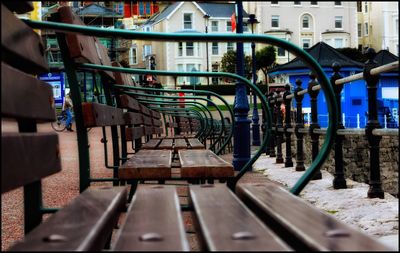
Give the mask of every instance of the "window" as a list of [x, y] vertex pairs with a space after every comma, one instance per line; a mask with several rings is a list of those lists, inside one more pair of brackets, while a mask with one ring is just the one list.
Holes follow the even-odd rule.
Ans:
[[279, 26], [279, 16], [277, 15], [272, 15], [271, 20], [271, 27], [274, 28], [278, 28]]
[[232, 50], [234, 51], [235, 49], [234, 48], [234, 44], [235, 46], [234, 42], [227, 42], [227, 51]]
[[278, 1], [271, 1], [271, 5], [278, 5]]
[[302, 27], [305, 28], [309, 28], [309, 16], [305, 15], [302, 20]]
[[243, 32], [247, 32], [248, 30], [248, 24], [245, 22], [243, 22]]
[[301, 5], [301, 2], [299, 1], [294, 1], [294, 5]]
[[364, 29], [364, 35], [368, 35], [368, 22], [364, 23], [364, 27], [365, 31]]
[[146, 2], [146, 15], [150, 15], [151, 13], [151, 3], [150, 2]]
[[305, 38], [307, 39], [302, 39], [302, 45], [303, 49], [311, 48], [310, 47], [311, 43], [311, 39]]
[[343, 18], [342, 16], [335, 16], [335, 28], [340, 29], [342, 28], [342, 24]]
[[282, 56], [280, 57], [285, 56], [285, 54], [286, 50], [282, 48], [278, 47], [277, 50], [277, 52], [278, 56]]
[[398, 19], [395, 19], [395, 34], [398, 34], [399, 32], [399, 24]]
[[192, 42], [186, 42], [186, 56], [194, 56], [194, 43]]
[[[218, 69], [219, 65], [217, 64], [213, 64], [212, 67], [212, 72], [218, 72]], [[218, 85], [218, 78], [216, 77], [212, 77], [212, 84], [216, 85], [217, 83]]]
[[131, 47], [129, 51], [129, 65], [134, 65], [138, 63], [137, 60], [137, 48], [135, 47]]
[[337, 6], [341, 6], [342, 5], [341, 1], [334, 1], [334, 5]]
[[139, 15], [145, 15], [145, 9], [144, 11], [145, 6], [143, 2], [139, 2]]
[[245, 55], [251, 55], [251, 43], [243, 43], [243, 50]]
[[343, 38], [335, 38], [334, 41], [334, 47], [337, 48], [342, 48], [343, 46]]
[[152, 46], [150, 45], [144, 45], [143, 48], [143, 60], [145, 60], [145, 57], [149, 55], [151, 55], [151, 51], [152, 47], [151, 49]]
[[357, 12], [362, 12], [362, 2], [361, 1], [357, 1]]
[[310, 1], [310, 4], [313, 5], [318, 5], [318, 2], [316, 1]]
[[364, 12], [367, 13], [368, 11], [368, 2], [365, 2], [364, 7]]
[[227, 21], [226, 26], [226, 31], [231, 32], [232, 30], [232, 25], [231, 21]]
[[183, 56], [183, 44], [184, 43], [180, 42], [178, 44], [178, 56]]
[[218, 32], [218, 21], [211, 21], [211, 31], [214, 32]]
[[219, 51], [218, 42], [212, 42], [212, 55], [219, 55]]
[[[194, 76], [190, 76], [192, 77], [189, 77], [189, 84], [194, 85], [199, 83], [199, 78]], [[187, 72], [197, 72], [198, 70], [197, 68], [196, 70], [195, 64], [187, 64]]]
[[358, 37], [362, 37], [362, 24], [360, 23], [359, 22], [357, 26], [358, 30]]
[[184, 29], [192, 29], [192, 14], [190, 13], [184, 13]]
[[[177, 67], [177, 71], [180, 72], [184, 72], [184, 69], [183, 64], [178, 64]], [[185, 81], [185, 77], [180, 76], [177, 78], [177, 82], [179, 83], [183, 83]]]

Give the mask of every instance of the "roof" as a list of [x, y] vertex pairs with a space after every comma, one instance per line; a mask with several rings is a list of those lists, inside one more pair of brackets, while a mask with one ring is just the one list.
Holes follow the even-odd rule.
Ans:
[[[333, 62], [339, 63], [343, 67], [362, 68], [365, 66], [361, 63], [353, 60], [342, 54], [327, 44], [323, 42], [319, 42], [312, 47], [306, 50], [319, 64], [322, 67], [331, 68]], [[291, 70], [308, 68], [306, 64], [298, 57], [296, 58], [287, 63], [278, 66], [270, 70], [269, 73], [273, 74], [271, 73], [278, 71]]]
[[115, 17], [122, 17], [122, 15], [118, 13], [113, 11], [113, 10], [99, 5], [94, 3], [88, 5], [83, 7], [84, 8], [79, 8], [76, 12], [77, 15], [92, 16]]
[[398, 61], [398, 57], [391, 53], [387, 50], [380, 50], [377, 54], [374, 59], [379, 65], [383, 65], [397, 61]]
[[[235, 11], [235, 3], [196, 3], [199, 8], [201, 8], [201, 12], [208, 14], [212, 18], [230, 18]], [[160, 12], [152, 16], [145, 24], [152, 24], [157, 23], [165, 19], [177, 9], [180, 5], [185, 2], [179, 1], [169, 5], [164, 9]], [[243, 10], [243, 17], [248, 19], [248, 13]]]

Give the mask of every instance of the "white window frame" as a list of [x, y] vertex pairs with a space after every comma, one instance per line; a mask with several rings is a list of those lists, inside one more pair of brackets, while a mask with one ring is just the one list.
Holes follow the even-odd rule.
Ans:
[[[211, 32], [218, 32], [219, 30], [219, 21], [216, 20], [212, 20], [211, 23]], [[218, 24], [215, 26], [213, 26], [213, 22], [214, 23]], [[216, 27], [216, 30], [213, 29]]]
[[[305, 14], [306, 15], [303, 15], [301, 22], [302, 29], [311, 29], [310, 25], [311, 17], [309, 15]], [[304, 19], [307, 18], [308, 18], [308, 27], [304, 27]]]
[[[280, 16], [278, 15], [271, 15], [271, 28], [279, 29], [280, 25], [279, 18], [280, 20]], [[273, 22], [276, 21], [277, 19], [277, 26], [273, 26]]]
[[[185, 56], [189, 56], [191, 57], [195, 56], [195, 43], [193, 42], [186, 42], [185, 45]], [[188, 53], [190, 49], [188, 45], [189, 44], [191, 43], [192, 47], [191, 45], [192, 54], [191, 55], [189, 54]]]
[[[183, 15], [182, 19], [183, 25], [183, 30], [192, 30], [194, 26], [194, 18], [193, 20], [194, 14], [191, 12], [184, 12]], [[190, 21], [191, 27], [192, 28], [186, 28], [185, 25], [186, 24], [185, 21], [185, 15], [190, 15], [191, 19]]]
[[[343, 16], [335, 16], [335, 21], [334, 26], [336, 30], [343, 30]], [[336, 27], [336, 25], [338, 21], [340, 21], [340, 26], [342, 27]]]
[[[213, 42], [212, 43], [211, 55], [219, 55], [219, 43], [217, 42]], [[217, 53], [215, 54], [214, 52], [215, 46], [214, 48], [215, 43], [216, 43], [217, 47], [216, 45], [216, 49]]]
[[369, 26], [368, 22], [365, 22], [364, 25], [364, 36], [368, 36], [369, 34]]
[[[232, 27], [232, 23], [229, 19], [227, 22], [226, 20], [226, 32], [232, 32]], [[231, 25], [229, 26], [228, 23], [230, 23]], [[230, 27], [229, 31], [228, 28], [229, 27]]]
[[279, 6], [279, 1], [275, 1], [278, 3], [273, 3], [271, 0], [271, 6]]
[[367, 0], [364, 4], [364, 13], [368, 13], [368, 3]]
[[[129, 50], [129, 65], [134, 65], [138, 64], [137, 55], [137, 48], [136, 46], [132, 46]], [[134, 59], [135, 61], [132, 60]]]
[[295, 6], [302, 6], [301, 1], [299, 1], [298, 0], [299, 4], [294, 3], [297, 2], [297, 1], [294, 1], [293, 4]]
[[310, 1], [310, 8], [311, 7], [319, 7], [318, 1], [316, 1], [315, 0], [316, 4], [312, 4], [311, 2], [315, 2], [314, 1]]
[[251, 43], [249, 42], [244, 42], [243, 45], [243, 50], [245, 55], [251, 55]]
[[[287, 49], [286, 51], [285, 49], [280, 47], [276, 47], [277, 57], [283, 58], [286, 57], [286, 53]], [[283, 55], [279, 55], [279, 49], [283, 50], [284, 54], [283, 52]]]
[[183, 56], [183, 53], [184, 49], [183, 51], [184, 45], [183, 47], [183, 42], [178, 42], [178, 48], [177, 55], [179, 56]]
[[362, 36], [363, 32], [362, 34], [363, 28], [362, 27], [362, 23], [358, 23], [357, 26], [357, 33], [359, 38], [362, 37]]
[[[344, 39], [342, 38], [334, 38], [333, 44], [334, 42], [334, 48], [343, 48], [344, 46]], [[339, 46], [341, 47], [337, 46], [337, 43], [336, 45], [337, 41], [341, 41], [341, 46]]]
[[[234, 52], [235, 48], [235, 42], [227, 42], [227, 47], [226, 51], [233, 50]], [[232, 47], [230, 50], [229, 47], [229, 43], [232, 43]]]
[[[311, 48], [312, 46], [312, 42], [311, 38], [301, 38], [301, 45], [303, 49]], [[304, 42], [307, 41], [308, 41], [309, 45], [309, 47], [305, 48], [304, 47]]]
[[[143, 51], [142, 53], [143, 57], [143, 61], [144, 61], [147, 55], [151, 55], [152, 51], [152, 45], [150, 44], [145, 44], [147, 45], [143, 45]], [[149, 51], [148, 54], [147, 53], [146, 55], [147, 51]]]
[[[335, 7], [339, 7], [343, 6], [342, 3], [342, 1], [334, 1], [334, 5]], [[336, 4], [337, 2], [341, 4]]]

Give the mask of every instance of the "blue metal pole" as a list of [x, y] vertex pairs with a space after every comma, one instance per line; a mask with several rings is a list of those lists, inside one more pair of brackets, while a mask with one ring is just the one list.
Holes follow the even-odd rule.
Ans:
[[[239, 80], [236, 84], [235, 100], [234, 107], [234, 112], [236, 124], [234, 130], [234, 142], [233, 165], [235, 171], [240, 171], [243, 166], [250, 160], [250, 124], [251, 120], [248, 119], [249, 105], [247, 98], [246, 86]], [[244, 60], [243, 43], [238, 41], [237, 46], [237, 61], [236, 70], [237, 74], [244, 77]], [[243, 34], [243, 8], [242, 1], [237, 1], [237, 27], [236, 34]]]

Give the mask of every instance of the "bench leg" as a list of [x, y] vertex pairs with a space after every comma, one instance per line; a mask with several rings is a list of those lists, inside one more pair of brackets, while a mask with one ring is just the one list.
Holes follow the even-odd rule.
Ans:
[[128, 184], [132, 185], [131, 186], [128, 198], [128, 202], [131, 202], [132, 199], [134, 194], [135, 194], [137, 188], [138, 182], [137, 180], [130, 180], [129, 179]]

